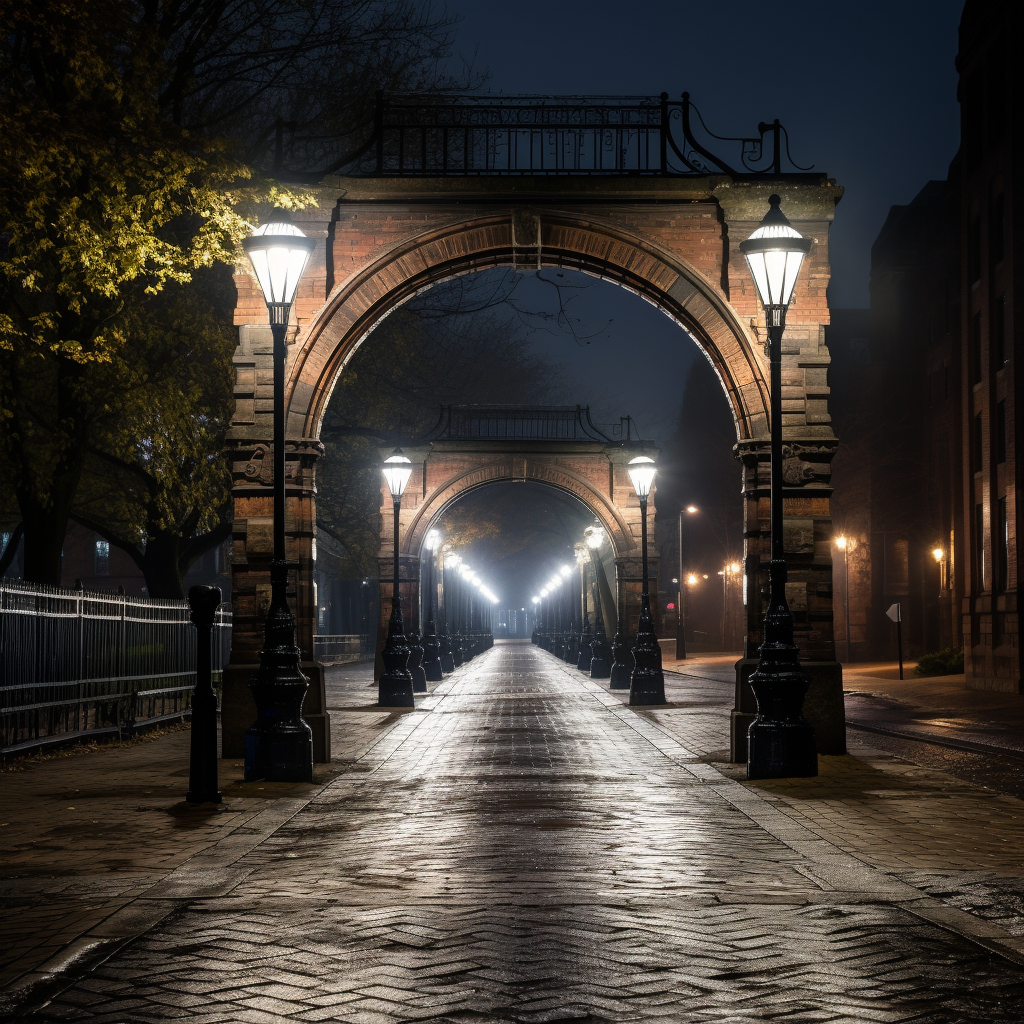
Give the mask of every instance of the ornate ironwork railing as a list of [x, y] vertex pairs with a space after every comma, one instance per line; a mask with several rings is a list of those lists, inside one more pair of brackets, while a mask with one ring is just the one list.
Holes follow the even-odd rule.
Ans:
[[[736, 177], [766, 176], [811, 170], [796, 164], [789, 153], [788, 133], [778, 120], [759, 123], [756, 136], [722, 137], [709, 131], [687, 92], [675, 101], [664, 92], [658, 97], [590, 97], [378, 94], [371, 135], [354, 151], [342, 156], [320, 173], [387, 176], [534, 175], [663, 176], [725, 174]], [[278, 123], [276, 171], [284, 172], [288, 152], [303, 140], [285, 138], [289, 124]], [[732, 151], [728, 158], [715, 150], [727, 145]]]
[[[125, 736], [144, 724], [180, 717], [189, 710], [196, 669], [196, 632], [187, 602], [134, 597], [118, 593], [49, 587], [0, 578], [0, 752], [22, 751], [74, 736], [89, 738], [108, 733]], [[229, 653], [232, 614], [227, 603], [218, 610], [214, 625], [213, 661], [214, 679], [218, 682]]]
[[609, 443], [613, 440], [596, 427], [591, 420], [589, 407], [519, 407], [480, 406], [444, 406], [436, 427], [426, 436], [425, 441], [454, 440], [565, 441], [570, 440]]

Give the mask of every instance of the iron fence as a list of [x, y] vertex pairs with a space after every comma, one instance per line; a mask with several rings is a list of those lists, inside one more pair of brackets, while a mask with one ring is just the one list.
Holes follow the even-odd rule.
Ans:
[[369, 635], [348, 635], [340, 634], [338, 635], [314, 635], [314, 656], [316, 661], [325, 666], [337, 665], [365, 660], [373, 656], [373, 648]]
[[[119, 593], [48, 587], [0, 578], [0, 749], [8, 754], [79, 736], [130, 735], [137, 727], [180, 717], [188, 711], [195, 682], [196, 636], [187, 602], [134, 597]], [[230, 650], [231, 610], [226, 603], [218, 610], [214, 625], [213, 656], [214, 683], [218, 684]]]

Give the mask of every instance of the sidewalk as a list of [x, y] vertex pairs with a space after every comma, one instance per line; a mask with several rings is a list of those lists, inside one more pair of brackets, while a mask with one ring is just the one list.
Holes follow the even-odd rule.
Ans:
[[[122, 743], [78, 746], [0, 766], [0, 1014], [20, 989], [41, 984], [80, 961], [89, 962], [161, 920], [175, 907], [159, 898], [173, 891], [160, 886], [188, 865], [221, 850], [233, 860], [256, 847], [341, 772], [352, 766], [402, 716], [373, 709], [367, 666], [356, 665], [327, 670], [333, 748], [340, 753], [330, 765], [317, 765], [314, 784], [243, 783], [241, 760], [220, 761], [221, 805], [188, 805], [183, 798], [188, 787], [189, 733], [187, 725]], [[204, 879], [192, 873], [182, 891], [198, 896], [214, 868], [208, 863]]]
[[37, 761], [2, 777], [0, 968], [10, 1006], [32, 985], [22, 1020], [247, 1022], [343, 1020], [352, 1024], [670, 1020], [675, 1024], [783, 1019], [858, 1024], [866, 1020], [1019, 1024], [1024, 993], [1024, 802], [877, 750], [868, 733], [851, 733], [850, 756], [821, 758], [818, 779], [746, 782], [743, 767], [725, 764], [732, 693], [725, 659], [694, 662], [692, 675], [669, 674], [666, 708], [629, 709], [625, 697], [528, 645], [498, 645], [421, 699], [415, 712], [389, 714], [373, 709], [368, 667], [331, 672], [328, 693], [339, 760], [319, 770], [314, 786], [243, 785], [238, 762], [223, 762], [225, 804], [217, 810], [185, 807], [188, 732], [183, 729], [136, 743]]
[[[917, 677], [911, 665], [904, 665], [904, 680], [899, 679], [897, 661], [843, 664], [843, 678], [847, 724], [861, 730], [983, 753], [1024, 755], [1024, 694], [968, 690], [964, 675]], [[734, 665], [741, 655], [731, 654], [699, 655], [681, 661], [665, 658], [664, 670], [718, 681], [725, 685], [735, 685]]]

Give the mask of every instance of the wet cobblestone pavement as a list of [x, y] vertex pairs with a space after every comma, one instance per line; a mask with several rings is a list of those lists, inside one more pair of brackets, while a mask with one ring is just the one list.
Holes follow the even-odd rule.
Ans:
[[[607, 690], [527, 643], [499, 643], [391, 724], [362, 755], [255, 844], [220, 843], [177, 867], [141, 899], [161, 920], [19, 1020], [113, 1022], [183, 1020], [195, 1022], [345, 1021], [353, 1024], [602, 1021], [997, 1022], [1024, 1021], [1024, 959], [990, 912], [972, 914], [970, 879], [959, 864], [955, 887], [944, 883], [945, 855], [914, 861], [928, 822], [913, 821], [906, 836], [877, 815], [866, 820], [865, 771], [876, 786], [888, 767], [837, 757], [812, 788], [746, 784], [705, 750], [723, 725], [700, 701], [675, 700], [671, 709], [636, 712]], [[1019, 800], [1000, 796], [989, 814], [1006, 854], [984, 866], [1011, 877], [1018, 852], [1005, 850], [1021, 819]], [[951, 796], [936, 775], [921, 781], [904, 765], [882, 781], [897, 793]], [[829, 839], [835, 822], [851, 822], [838, 845]]]

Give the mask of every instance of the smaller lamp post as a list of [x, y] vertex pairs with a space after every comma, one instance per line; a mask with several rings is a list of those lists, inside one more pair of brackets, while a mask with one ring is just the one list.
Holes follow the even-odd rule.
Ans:
[[285, 423], [284, 390], [287, 326], [299, 279], [315, 246], [315, 241], [304, 236], [285, 211], [275, 210], [267, 223], [255, 229], [252, 236], [243, 242], [267, 304], [273, 343], [273, 553], [271, 565], [271, 599], [265, 623], [265, 637], [259, 667], [250, 684], [257, 710], [257, 721], [246, 731], [244, 780], [312, 781], [313, 760], [311, 727], [302, 719], [301, 707], [309, 683], [300, 666], [300, 651], [295, 642], [294, 620], [287, 602], [287, 566], [285, 542]]
[[664, 678], [661, 660], [661, 650], [654, 628], [650, 605], [649, 584], [647, 514], [649, 496], [656, 472], [655, 461], [647, 456], [638, 456], [630, 461], [627, 468], [641, 507], [642, 565], [642, 583], [641, 608], [637, 633], [633, 648], [634, 666], [630, 681], [629, 705], [665, 704]]
[[582, 609], [583, 623], [579, 639], [576, 667], [579, 671], [589, 672], [593, 655], [593, 639], [590, 627], [588, 603], [587, 554], [584, 548], [579, 558], [579, 563], [582, 598]]
[[535, 645], [539, 645], [540, 635], [539, 621], [540, 607], [540, 596], [535, 596], [531, 599], [533, 607], [534, 615], [533, 629], [531, 635], [531, 642]]
[[427, 618], [423, 641], [424, 652], [423, 665], [426, 680], [436, 682], [443, 680], [443, 669], [441, 661], [441, 643], [436, 633], [435, 614], [434, 610], [436, 591], [434, 576], [434, 565], [435, 553], [440, 543], [440, 533], [436, 530], [428, 530], [425, 540], [425, 547], [429, 553], [427, 561], [429, 584], [427, 591]]
[[769, 210], [752, 236], [738, 245], [746, 260], [763, 306], [770, 349], [771, 464], [770, 495], [771, 559], [769, 565], [769, 606], [763, 620], [763, 636], [758, 665], [749, 680], [759, 710], [748, 730], [747, 778], [810, 777], [818, 775], [814, 730], [803, 717], [802, 704], [810, 681], [799, 665], [799, 651], [795, 644], [793, 620], [785, 594], [787, 575], [783, 538], [783, 446], [781, 349], [787, 311], [803, 259], [809, 251], [811, 242], [794, 230], [780, 208], [780, 196], [769, 196]]
[[691, 504], [678, 513], [678, 570], [677, 585], [677, 613], [676, 660], [686, 660], [684, 600], [684, 574], [683, 527], [684, 515], [696, 515], [700, 509]]
[[599, 525], [593, 525], [584, 531], [590, 558], [594, 570], [593, 591], [593, 598], [595, 613], [595, 637], [591, 648], [592, 652], [590, 670], [591, 677], [597, 679], [609, 678], [611, 670], [611, 648], [607, 638], [600, 597], [599, 576], [599, 553], [605, 538], [605, 530]]
[[411, 461], [398, 448], [394, 453], [385, 460], [382, 471], [393, 501], [393, 582], [392, 605], [387, 636], [382, 654], [385, 670], [379, 681], [378, 705], [384, 707], [414, 707], [414, 680], [408, 668], [409, 650], [405, 640], [403, 619], [401, 609], [399, 547], [401, 498], [412, 472]]
[[849, 595], [850, 585], [848, 555], [850, 546], [850, 540], [844, 534], [835, 538], [836, 547], [842, 552], [844, 564], [844, 617], [846, 662], [849, 663], [851, 658], [850, 615], [849, 610]]
[[448, 593], [447, 579], [450, 559], [459, 557], [453, 553], [449, 555], [442, 551], [441, 560], [441, 590], [442, 596], [443, 628], [440, 640], [440, 648], [439, 653], [442, 673], [452, 673], [455, 669], [452, 640], [449, 631], [449, 606], [453, 596]]
[[625, 618], [616, 608], [616, 631], [611, 644], [612, 663], [610, 668], [609, 689], [630, 689], [630, 680], [634, 666], [631, 646], [628, 635], [625, 631]]

